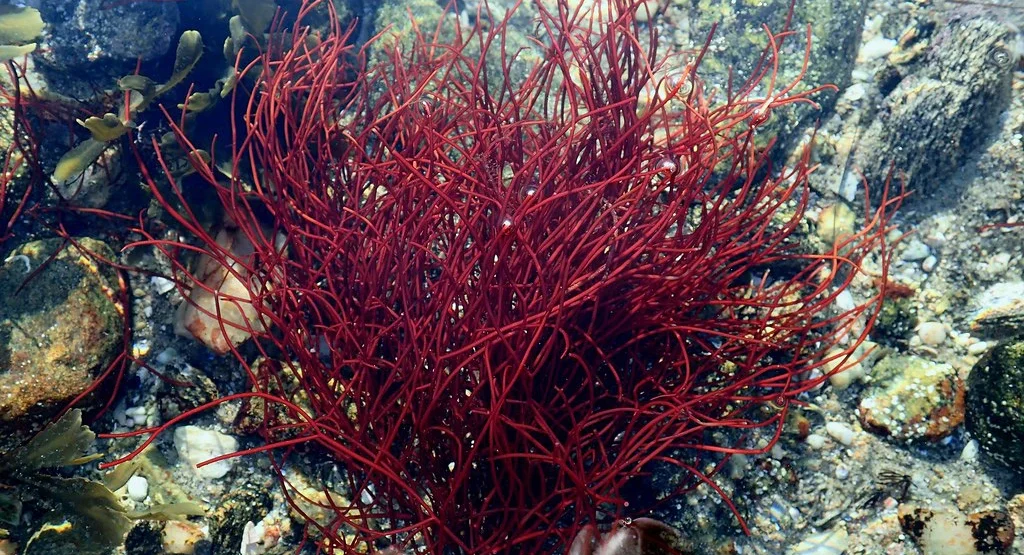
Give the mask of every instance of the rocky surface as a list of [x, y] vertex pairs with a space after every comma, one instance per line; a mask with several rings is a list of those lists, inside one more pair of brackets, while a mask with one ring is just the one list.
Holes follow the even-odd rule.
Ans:
[[914, 193], [913, 201], [941, 196], [947, 201], [957, 197], [944, 182], [992, 135], [994, 123], [1009, 105], [1015, 60], [1012, 50], [1017, 33], [994, 13], [971, 9], [952, 11], [931, 45], [927, 63], [914, 73], [900, 80], [898, 85], [886, 96], [882, 109], [858, 146], [857, 164], [871, 183], [881, 183], [892, 167]]
[[992, 458], [1020, 473], [1024, 467], [1024, 336], [1000, 344], [979, 361], [971, 370], [968, 380], [967, 426], [972, 435]]
[[[72, 245], [61, 249], [62, 239], [48, 239], [24, 244], [14, 249], [0, 267], [0, 443], [15, 441], [36, 432], [74, 399], [85, 392], [112, 361], [122, 341], [124, 309], [114, 297], [119, 288], [117, 275], [110, 267], [100, 264]], [[77, 241], [84, 249], [110, 259], [114, 254], [105, 243], [83, 237]], [[97, 401], [87, 399], [83, 406], [87, 408]]]

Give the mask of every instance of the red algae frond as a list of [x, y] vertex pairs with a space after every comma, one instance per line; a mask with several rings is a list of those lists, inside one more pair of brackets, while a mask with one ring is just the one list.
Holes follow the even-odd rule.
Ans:
[[[754, 146], [759, 127], [782, 105], [810, 101], [815, 89], [798, 92], [798, 83], [775, 83], [779, 35], [773, 35], [756, 76], [717, 101], [698, 78], [699, 54], [687, 64], [658, 54], [655, 31], [638, 21], [635, 4], [596, 0], [599, 18], [561, 1], [537, 3], [536, 62], [504, 49], [508, 19], [481, 12], [479, 28], [459, 29], [447, 44], [419, 29], [409, 44], [386, 46], [383, 60], [364, 69], [338, 24], [318, 41], [307, 40], [303, 14], [330, 3], [307, 0], [284, 51], [267, 51], [233, 143], [231, 181], [197, 158], [196, 169], [217, 192], [233, 226], [253, 247], [244, 259], [236, 257], [159, 190], [155, 177], [151, 187], [166, 209], [192, 236], [187, 244], [148, 240], [172, 256], [179, 248], [197, 250], [250, 286], [245, 295], [219, 295], [222, 305], [245, 303], [254, 313], [249, 324], [220, 320], [223, 327], [245, 328], [263, 354], [282, 353], [300, 386], [294, 392], [280, 386], [280, 364], [253, 365], [231, 347], [248, 370], [255, 392], [227, 399], [261, 398], [290, 416], [266, 420], [267, 447], [279, 466], [301, 443], [317, 444], [335, 457], [352, 500], [324, 504], [331, 521], [315, 522], [325, 552], [354, 553], [387, 545], [424, 547], [430, 553], [548, 552], [569, 545], [582, 526], [645, 513], [639, 489], [649, 471], [673, 469], [681, 476], [676, 494], [713, 479], [700, 469], [734, 453], [765, 453], [778, 438], [790, 404], [826, 379], [813, 373], [839, 351], [847, 358], [867, 336], [881, 297], [843, 312], [832, 302], [860, 273], [864, 258], [879, 252], [884, 277], [888, 256], [883, 243], [894, 199], [867, 209], [863, 232], [842, 239], [829, 254], [808, 254], [797, 247], [812, 167], [806, 150], [791, 167], [769, 172], [766, 151]], [[757, 429], [768, 443], [749, 441]]]

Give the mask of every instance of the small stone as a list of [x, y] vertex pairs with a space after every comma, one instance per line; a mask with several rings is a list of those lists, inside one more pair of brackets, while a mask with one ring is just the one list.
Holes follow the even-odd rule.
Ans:
[[901, 259], [905, 261], [921, 261], [926, 259], [930, 254], [930, 250], [926, 244], [917, 239], [912, 239], [907, 245], [900, 256]]
[[150, 281], [157, 293], [161, 294], [165, 294], [171, 291], [175, 288], [174, 282], [166, 278], [159, 276], [153, 276]]
[[226, 475], [231, 469], [234, 463], [234, 459], [228, 459], [220, 461], [201, 467], [196, 466], [201, 463], [210, 459], [238, 451], [238, 442], [234, 437], [212, 430], [206, 430], [193, 425], [177, 427], [174, 434], [174, 442], [179, 458], [188, 464], [191, 470], [199, 477], [209, 479], [218, 479]]
[[885, 57], [894, 50], [897, 45], [897, 41], [892, 39], [888, 39], [883, 36], [877, 36], [862, 45], [858, 54], [858, 61], [870, 61], [879, 59]]
[[929, 255], [922, 263], [922, 270], [926, 272], [930, 273], [935, 270], [939, 259], [933, 255]]
[[968, 354], [973, 355], [980, 355], [986, 352], [988, 348], [988, 343], [984, 341], [980, 341], [970, 344], [967, 348]]
[[811, 433], [813, 434], [808, 435], [805, 441], [812, 449], [820, 450], [824, 447], [826, 440], [824, 436], [817, 434]]
[[134, 501], [143, 503], [148, 495], [148, 482], [146, 478], [141, 476], [136, 475], [131, 477], [126, 484], [128, 496]]
[[196, 553], [196, 545], [207, 537], [203, 530], [198, 524], [187, 521], [171, 520], [167, 520], [164, 526], [163, 535], [163, 543], [164, 553], [174, 555], [191, 555]]
[[849, 535], [844, 525], [841, 524], [835, 528], [812, 534], [808, 536], [797, 545], [793, 547], [788, 551], [789, 555], [840, 555], [846, 552], [849, 542]]
[[833, 439], [846, 446], [852, 445], [856, 438], [856, 432], [846, 424], [838, 422], [830, 422], [826, 424], [826, 431]]
[[944, 325], [940, 322], [930, 321], [919, 324], [916, 330], [918, 336], [921, 340], [922, 344], [935, 347], [941, 345], [945, 340], [947, 335]]
[[960, 460], [967, 462], [971, 462], [977, 460], [978, 457], [979, 447], [977, 440], [972, 439], [966, 443], [961, 452]]

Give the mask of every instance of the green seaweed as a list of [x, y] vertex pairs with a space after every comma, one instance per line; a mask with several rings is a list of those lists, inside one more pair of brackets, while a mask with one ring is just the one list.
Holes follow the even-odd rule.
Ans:
[[68, 466], [78, 466], [95, 460], [102, 455], [87, 453], [92, 449], [96, 436], [82, 421], [81, 410], [70, 410], [26, 443], [0, 456], [0, 517], [0, 521], [16, 526], [21, 524], [22, 506], [31, 505], [35, 514], [42, 514], [42, 522], [26, 543], [25, 553], [43, 553], [66, 552], [67, 546], [75, 546], [83, 553], [101, 553], [121, 545], [136, 519], [165, 520], [203, 514], [200, 506], [190, 502], [179, 502], [153, 506], [143, 511], [131, 512], [124, 507], [109, 487], [100, 482], [81, 477], [61, 477], [52, 472]]
[[189, 30], [182, 33], [177, 48], [175, 62], [171, 77], [165, 83], [157, 85], [152, 79], [138, 75], [131, 75], [120, 78], [117, 85], [124, 91], [129, 92], [128, 109], [122, 108], [120, 116], [108, 112], [101, 117], [92, 117], [77, 122], [90, 131], [91, 137], [75, 147], [60, 159], [52, 176], [54, 182], [67, 182], [77, 177], [96, 161], [105, 149], [107, 143], [119, 139], [135, 126], [133, 121], [138, 114], [147, 108], [156, 98], [172, 89], [183, 81], [194, 68], [201, 57], [203, 48], [202, 38], [197, 31]]
[[22, 46], [4, 45], [0, 45], [0, 62], [4, 62], [18, 58], [34, 51], [37, 47], [37, 43], [30, 43]]
[[0, 44], [17, 44], [31, 42], [39, 36], [46, 27], [39, 11], [33, 8], [20, 8], [15, 6], [3, 5], [0, 9]]

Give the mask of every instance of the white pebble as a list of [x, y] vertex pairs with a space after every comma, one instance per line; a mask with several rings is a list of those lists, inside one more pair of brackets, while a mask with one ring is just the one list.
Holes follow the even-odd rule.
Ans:
[[164, 294], [176, 288], [174, 282], [166, 278], [158, 276], [153, 276], [150, 281], [156, 291], [160, 294]]
[[965, 461], [973, 461], [977, 460], [979, 451], [979, 443], [973, 439], [966, 443], [960, 455], [960, 460]]
[[148, 482], [146, 478], [138, 475], [130, 477], [126, 485], [129, 498], [137, 502], [144, 502], [148, 494]]
[[238, 442], [234, 437], [212, 430], [205, 430], [196, 426], [189, 425], [176, 428], [174, 434], [174, 443], [180, 460], [184, 461], [198, 477], [212, 479], [221, 478], [230, 471], [234, 463], [234, 459], [228, 459], [220, 461], [198, 468], [198, 464], [216, 457], [238, 451]]
[[940, 345], [945, 341], [947, 334], [944, 326], [941, 322], [930, 321], [921, 323], [917, 328], [917, 335], [920, 339], [922, 344], [934, 347]]
[[856, 437], [856, 432], [847, 425], [839, 422], [830, 422], [826, 424], [826, 431], [833, 439], [846, 446], [852, 445]]
[[844, 95], [847, 100], [852, 101], [857, 101], [862, 99], [865, 95], [865, 86], [861, 83], [857, 83], [848, 87]]
[[892, 39], [888, 39], [880, 35], [863, 44], [860, 49], [858, 56], [859, 60], [868, 61], [879, 59], [886, 56], [896, 48], [897, 41]]
[[984, 341], [980, 341], [970, 344], [967, 348], [968, 354], [973, 355], [979, 355], [984, 353], [988, 348], [988, 344]]
[[812, 448], [817, 450], [823, 448], [827, 439], [823, 436], [818, 434], [811, 433], [813, 434], [809, 434], [805, 440], [808, 445]]
[[930, 273], [935, 270], [939, 259], [933, 255], [929, 255], [922, 263], [922, 270], [926, 272]]
[[849, 477], [850, 471], [848, 467], [844, 465], [840, 464], [835, 469], [834, 475], [840, 480], [844, 480]]

